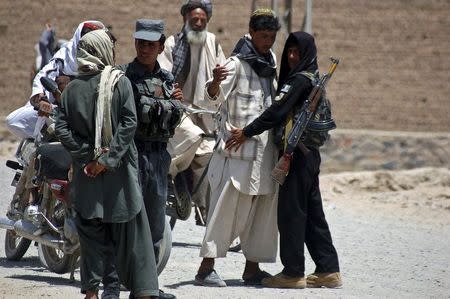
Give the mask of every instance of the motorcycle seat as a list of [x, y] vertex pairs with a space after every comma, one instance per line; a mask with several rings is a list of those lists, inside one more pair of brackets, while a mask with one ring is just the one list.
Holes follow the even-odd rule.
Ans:
[[56, 142], [54, 143], [46, 143], [39, 146], [36, 151], [36, 155], [35, 168], [37, 172], [37, 175], [46, 179], [53, 179], [68, 180], [68, 171], [70, 168], [72, 161], [70, 153], [65, 149], [61, 143]]

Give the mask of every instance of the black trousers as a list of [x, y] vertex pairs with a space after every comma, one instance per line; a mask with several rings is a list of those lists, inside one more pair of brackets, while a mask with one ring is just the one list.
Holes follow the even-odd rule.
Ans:
[[165, 225], [165, 217], [168, 181], [168, 174], [171, 161], [171, 157], [167, 150], [167, 142], [146, 142], [136, 141], [136, 145], [138, 150], [139, 166], [139, 176], [144, 200], [145, 208], [147, 214], [151, 232], [155, 256], [156, 264], [158, 264], [159, 258], [160, 247], [163, 238]]
[[[89, 291], [97, 292], [101, 279], [105, 280], [107, 275], [113, 279], [118, 273], [119, 281], [138, 297], [143, 296], [158, 296], [159, 292], [157, 271], [151, 242], [151, 233], [148, 225], [146, 212], [143, 208], [133, 219], [128, 222], [122, 223], [105, 223], [100, 219], [84, 219], [78, 213], [75, 220], [80, 241], [81, 255], [80, 271], [82, 292]], [[110, 263], [108, 266], [104, 263]]]
[[289, 173], [284, 184], [280, 187], [278, 207], [278, 225], [280, 236], [280, 255], [282, 263], [284, 267], [283, 274], [294, 277], [304, 277], [305, 267], [304, 245], [305, 243], [311, 256], [316, 266], [315, 272], [321, 273], [328, 272], [339, 272], [339, 265], [337, 253], [332, 243], [332, 239], [326, 219], [324, 214], [319, 186], [319, 175], [321, 159], [318, 149], [310, 149], [310, 151], [306, 156], [299, 150], [295, 150]]

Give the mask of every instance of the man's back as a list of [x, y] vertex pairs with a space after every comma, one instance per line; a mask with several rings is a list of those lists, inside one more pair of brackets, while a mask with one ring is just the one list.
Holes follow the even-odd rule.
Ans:
[[65, 96], [65, 100], [62, 104], [63, 109], [66, 111], [67, 120], [70, 124], [72, 129], [80, 136], [87, 139], [93, 144], [95, 132], [95, 124], [94, 120], [96, 96], [96, 88], [100, 80], [100, 75], [99, 74], [92, 76], [81, 76], [71, 81], [66, 89]]
[[[123, 134], [112, 142], [110, 146], [109, 157], [102, 161], [109, 170], [96, 178], [87, 177], [83, 172], [84, 166], [94, 158], [95, 122], [96, 101], [98, 96], [97, 89], [100, 79], [100, 74], [95, 75], [80, 76], [69, 83], [64, 92], [61, 107], [56, 126], [56, 134], [63, 144], [71, 152], [74, 169], [71, 192], [71, 198], [77, 211], [86, 219], [95, 218], [102, 218], [106, 222], [121, 222], [129, 220], [139, 212], [142, 206], [141, 195], [137, 181], [137, 151], [130, 135], [126, 141]], [[134, 132], [136, 125], [136, 117], [131, 88], [129, 80], [122, 75], [115, 88], [111, 103], [111, 120], [113, 136], [118, 129], [122, 132]]]

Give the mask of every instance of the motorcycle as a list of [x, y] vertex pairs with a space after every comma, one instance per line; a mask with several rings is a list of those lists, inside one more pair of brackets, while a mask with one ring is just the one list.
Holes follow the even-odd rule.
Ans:
[[[0, 228], [6, 229], [5, 240], [5, 254], [8, 260], [17, 261], [21, 259], [27, 251], [33, 240], [37, 245], [39, 258], [44, 267], [57, 274], [71, 273], [70, 279], [74, 279], [74, 271], [79, 265], [80, 250], [78, 236], [74, 220], [74, 212], [71, 206], [69, 195], [70, 186], [69, 173], [71, 162], [71, 156], [55, 138], [52, 131], [54, 121], [51, 115], [45, 120], [45, 124], [41, 130], [39, 122], [35, 132], [42, 132], [42, 137], [31, 139], [24, 139], [19, 145], [15, 155], [17, 161], [9, 160], [5, 163], [8, 167], [16, 171], [11, 185], [15, 188], [15, 193], [9, 207], [6, 218], [0, 218]], [[163, 239], [160, 250], [157, 271], [159, 275], [166, 265], [170, 255], [172, 241], [169, 221], [167, 219], [165, 227]], [[60, 92], [55, 82], [43, 76], [40, 81], [49, 92]]]
[[[190, 216], [194, 207], [195, 211], [196, 217], [198, 225], [206, 226], [206, 220], [204, 216], [200, 211], [199, 207], [192, 201], [192, 198], [199, 188], [205, 177], [207, 169], [204, 172], [196, 185], [193, 184], [192, 172], [190, 168], [188, 168], [176, 174], [173, 178], [169, 178], [166, 206], [166, 215], [170, 217], [170, 226], [172, 230], [178, 220], [187, 220]], [[218, 117], [218, 113], [215, 111], [203, 109], [197, 109], [186, 106], [184, 108], [186, 116], [184, 117], [189, 117], [196, 114], [208, 114], [212, 115], [215, 122], [217, 122]], [[203, 133], [202, 138], [206, 138], [216, 140], [216, 135], [214, 134], [208, 135]]]
[[[0, 227], [7, 229], [5, 236], [5, 253], [8, 260], [20, 260], [28, 249], [33, 240], [38, 246], [38, 255], [41, 262], [46, 268], [55, 273], [62, 274], [70, 272], [73, 280], [74, 271], [78, 265], [80, 252], [78, 237], [70, 208], [68, 172], [71, 162], [70, 154], [58, 143], [53, 142], [52, 127], [53, 118], [50, 114], [48, 118], [40, 117], [35, 129], [36, 135], [35, 139], [30, 138], [22, 140], [16, 152], [17, 161], [9, 160], [5, 164], [16, 172], [11, 185], [15, 187], [15, 192], [7, 213], [7, 219], [0, 217]], [[56, 82], [43, 77], [42, 83], [51, 92], [57, 90]], [[47, 85], [53, 81], [53, 85]]]
[[[20, 260], [28, 249], [32, 240], [37, 243], [39, 259], [46, 268], [55, 273], [62, 274], [70, 272], [72, 277], [78, 263], [79, 253], [79, 246], [78, 237], [70, 208], [70, 201], [68, 197], [69, 185], [67, 175], [71, 161], [69, 153], [65, 151], [61, 144], [55, 143], [36, 142], [32, 139], [25, 139], [20, 144], [16, 153], [17, 161], [8, 160], [5, 165], [17, 171], [11, 185], [16, 187], [16, 191], [7, 213], [7, 219], [0, 217], [0, 227], [7, 229], [5, 236], [5, 253], [8, 260]], [[31, 182], [32, 188], [26, 188]]]

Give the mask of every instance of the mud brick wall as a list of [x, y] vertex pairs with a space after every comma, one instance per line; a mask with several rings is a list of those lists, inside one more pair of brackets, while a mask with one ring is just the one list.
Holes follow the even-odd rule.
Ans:
[[[319, 52], [319, 62], [322, 72], [328, 67], [328, 57], [332, 55], [341, 58], [341, 63], [327, 90], [333, 103], [334, 112], [339, 128], [434, 132], [450, 132], [450, 0], [338, 0], [313, 0], [313, 29]], [[2, 121], [8, 112], [25, 103], [31, 92], [29, 71], [34, 61], [34, 45], [38, 40], [46, 20], [50, 19], [56, 28], [58, 37], [69, 38], [80, 21], [90, 19], [98, 19], [113, 27], [113, 31], [118, 38], [117, 53], [117, 63], [129, 62], [134, 56], [133, 34], [135, 18], [156, 18], [166, 20], [168, 34], [176, 33], [181, 27], [180, 5], [185, 1], [138, 0], [134, 1], [88, 0], [72, 1], [49, 0], [33, 1], [1, 0], [0, 5], [0, 42], [2, 46], [0, 62], [0, 117]], [[213, 0], [214, 10], [209, 29], [219, 37], [226, 54], [230, 53], [237, 39], [247, 32], [248, 22], [252, 1], [246, 0]], [[293, 0], [293, 30], [300, 29], [303, 20], [305, 0]], [[282, 32], [279, 36], [275, 49], [279, 56], [286, 34]], [[256, 6], [270, 6], [271, 1], [258, 0]], [[280, 0], [279, 12], [284, 14], [284, 1]]]

